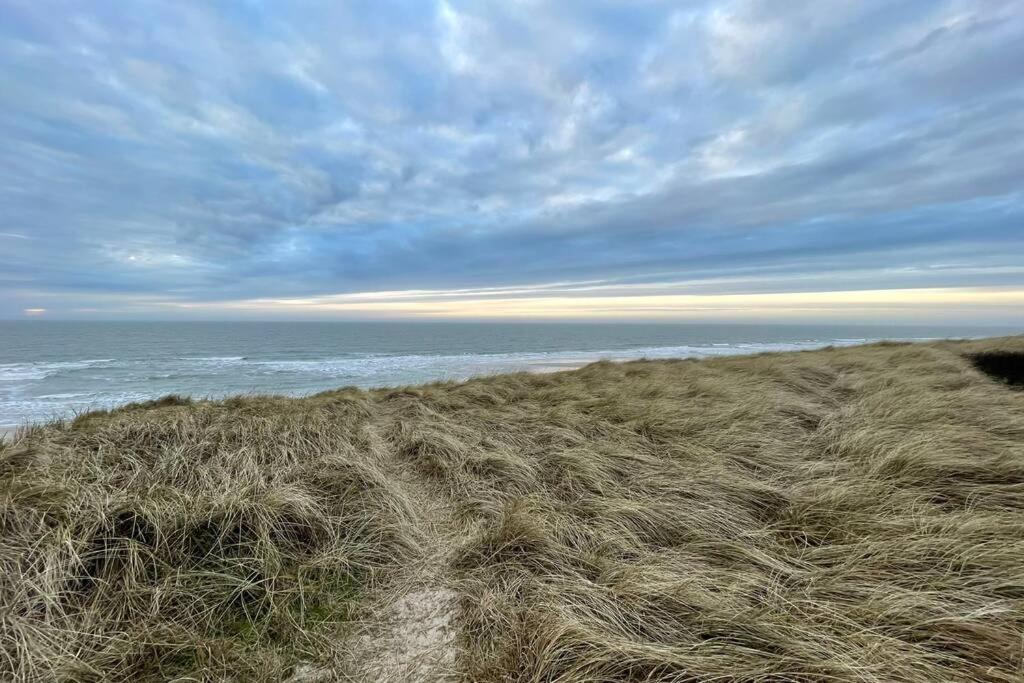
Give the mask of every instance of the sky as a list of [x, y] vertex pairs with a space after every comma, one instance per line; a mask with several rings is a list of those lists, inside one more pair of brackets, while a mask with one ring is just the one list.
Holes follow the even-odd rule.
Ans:
[[0, 13], [0, 318], [341, 319], [622, 319], [1008, 323], [1024, 319], [1024, 0], [728, 0], [718, 1], [600, 0], [192, 2], [4, 0]]

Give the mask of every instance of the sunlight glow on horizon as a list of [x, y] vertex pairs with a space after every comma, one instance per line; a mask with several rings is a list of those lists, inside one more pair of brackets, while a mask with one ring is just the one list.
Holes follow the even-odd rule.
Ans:
[[874, 319], [889, 317], [945, 319], [970, 319], [990, 314], [1006, 319], [1024, 315], [1024, 290], [996, 288], [934, 288], [922, 289], [732, 294], [660, 294], [572, 296], [561, 294], [508, 296], [505, 291], [490, 297], [487, 290], [460, 290], [456, 292], [409, 290], [316, 297], [180, 303], [168, 304], [172, 308], [200, 311], [287, 315], [306, 314], [318, 318], [346, 317], [399, 318], [426, 320], [523, 320], [527, 319], [568, 320], [615, 320], [634, 319], [661, 320], [781, 318], [861, 317]]

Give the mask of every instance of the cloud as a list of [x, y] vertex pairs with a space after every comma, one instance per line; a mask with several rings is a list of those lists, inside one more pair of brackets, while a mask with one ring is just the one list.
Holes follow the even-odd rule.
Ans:
[[14, 317], [44, 296], [52, 316], [84, 308], [160, 314], [168, 305], [315, 297], [399, 290], [522, 289], [560, 281], [662, 286], [666, 296], [698, 291], [729, 295], [829, 290], [830, 281], [852, 290], [1022, 286], [1024, 139], [1024, 73], [1024, 17], [1013, 2], [719, 2], [471, 2], [448, 0], [436, 3], [367, 2], [213, 6], [188, 2], [146, 5], [8, 2], [0, 11], [0, 290], [0, 316]]

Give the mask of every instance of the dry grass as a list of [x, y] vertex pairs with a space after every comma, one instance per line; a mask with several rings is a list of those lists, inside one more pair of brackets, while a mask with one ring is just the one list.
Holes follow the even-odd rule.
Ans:
[[258, 399], [211, 404], [168, 399], [107, 414], [87, 414], [69, 424], [30, 429], [0, 454], [0, 680], [162, 680], [189, 675], [214, 679], [277, 680], [298, 660], [318, 657], [335, 625], [346, 620], [365, 584], [416, 549], [408, 530], [411, 511], [380, 468], [371, 435], [352, 429], [351, 413], [364, 409], [360, 402], [340, 398], [313, 406]]
[[898, 344], [702, 361], [599, 363], [567, 374], [506, 376], [388, 391], [341, 390], [305, 399], [250, 398], [194, 403], [174, 398], [23, 431], [0, 454], [0, 678], [17, 680], [194, 679], [281, 680], [301, 661], [330, 666], [355, 641], [348, 629], [428, 553], [422, 532], [423, 506], [395, 480], [398, 471], [449, 508], [448, 532], [427, 541], [455, 544], [439, 572], [459, 597], [457, 661], [465, 679], [476, 681], [1021, 681], [1024, 674], [1024, 393], [983, 373], [970, 354], [999, 352], [1001, 367], [1013, 367], [1024, 346], [1020, 337], [967, 343]]

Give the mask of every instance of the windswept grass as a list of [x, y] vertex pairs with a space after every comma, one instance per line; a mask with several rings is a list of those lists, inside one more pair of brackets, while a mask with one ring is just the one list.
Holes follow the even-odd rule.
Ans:
[[170, 399], [25, 431], [0, 453], [0, 677], [27, 680], [160, 680], [183, 674], [202, 679], [281, 680], [299, 660], [329, 663], [333, 653], [354, 645], [344, 623], [424, 555], [420, 503], [395, 477], [412, 477], [453, 511], [444, 542], [454, 544], [442, 578], [460, 595], [458, 661], [465, 681], [1021, 681], [1024, 671], [1024, 393], [987, 374], [986, 356], [1012, 368], [1024, 352], [1024, 337], [964, 343], [898, 344], [702, 361], [598, 363], [568, 374], [503, 376], [396, 390], [330, 392], [305, 399], [245, 398], [213, 403]]
[[59, 680], [163, 680], [190, 675], [208, 679], [277, 680], [300, 658], [316, 660], [325, 649], [323, 637], [344, 619], [363, 586], [416, 547], [408, 532], [408, 503], [393, 492], [368, 439], [352, 418], [356, 403], [339, 399], [311, 408], [290, 402], [253, 399], [213, 404], [171, 400], [81, 416], [71, 424], [34, 429], [0, 453], [0, 679]]

